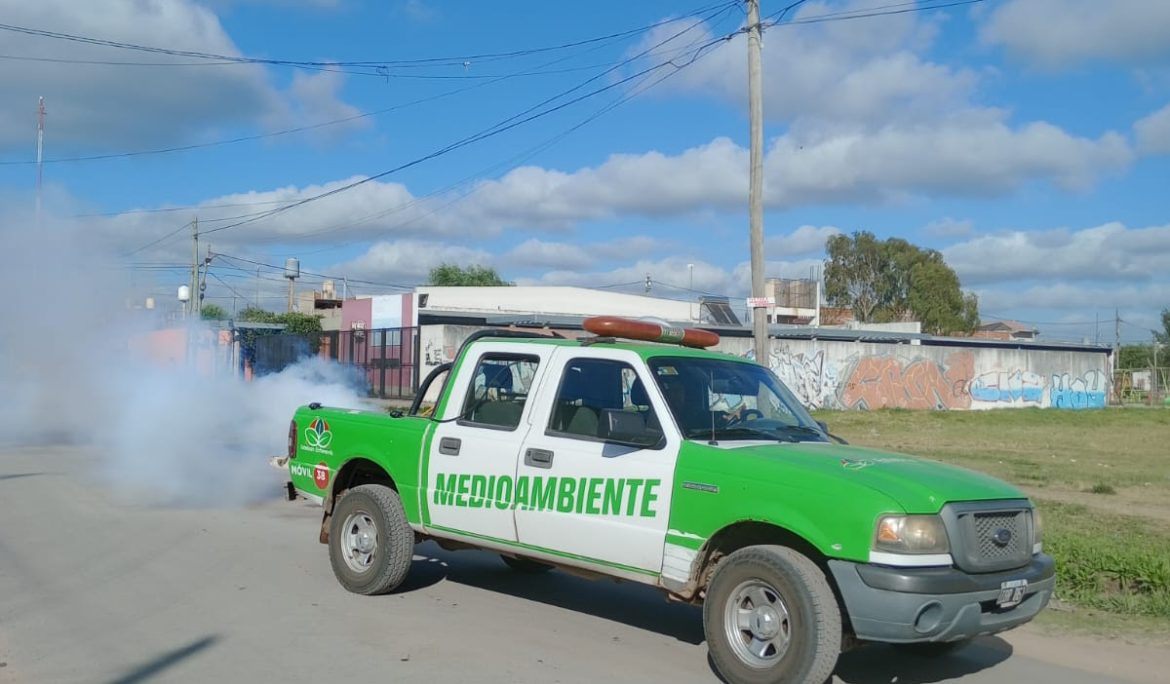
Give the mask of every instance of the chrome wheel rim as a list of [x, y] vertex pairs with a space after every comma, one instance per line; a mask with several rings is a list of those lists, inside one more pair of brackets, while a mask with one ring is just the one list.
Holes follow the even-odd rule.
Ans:
[[767, 668], [773, 666], [783, 658], [789, 648], [791, 637], [791, 622], [788, 609], [782, 595], [768, 583], [760, 580], [750, 580], [740, 584], [732, 591], [725, 608], [724, 619], [725, 633], [735, 655], [744, 663], [755, 668]]
[[364, 511], [355, 511], [346, 518], [342, 528], [341, 543], [341, 554], [348, 568], [354, 572], [361, 573], [368, 571], [373, 564], [378, 545], [378, 533], [377, 526], [372, 516]]

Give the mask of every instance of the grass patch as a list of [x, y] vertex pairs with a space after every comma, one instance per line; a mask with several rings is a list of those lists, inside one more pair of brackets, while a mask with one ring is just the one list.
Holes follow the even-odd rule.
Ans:
[[1161, 526], [1134, 516], [1105, 514], [1082, 505], [1040, 500], [1035, 501], [1043, 514], [1046, 527], [1045, 548], [1057, 561], [1057, 597], [1078, 606], [1132, 615], [1158, 616], [1170, 619], [1170, 532]]
[[1067, 608], [1058, 619], [1063, 624], [1081, 627], [1072, 631], [1092, 631], [1103, 615], [1138, 616], [1170, 634], [1170, 411], [1126, 409], [1075, 411], [1015, 409], [1011, 410], [952, 412], [874, 411], [820, 411], [815, 417], [828, 423], [832, 431], [856, 445], [908, 453], [953, 463], [997, 476], [1028, 491], [1045, 517], [1045, 548], [1057, 561], [1057, 600]]

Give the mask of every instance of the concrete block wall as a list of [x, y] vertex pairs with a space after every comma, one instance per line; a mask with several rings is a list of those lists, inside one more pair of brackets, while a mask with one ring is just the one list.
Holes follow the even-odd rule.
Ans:
[[[847, 409], [903, 408], [916, 409], [970, 409], [975, 410], [1031, 406], [1063, 409], [1104, 408], [1109, 392], [1110, 357], [1102, 352], [916, 345], [807, 340], [773, 340], [768, 364], [777, 375], [808, 407]], [[717, 350], [749, 358], [754, 357], [750, 338], [724, 338]]]
[[[772, 340], [768, 366], [808, 407], [863, 410], [884, 408], [977, 410], [1031, 406], [1062, 409], [1104, 408], [1109, 394], [1110, 360], [1107, 353], [1089, 351], [991, 348], [984, 346], [942, 346], [812, 340]], [[420, 329], [421, 361], [420, 377], [445, 361], [449, 361], [464, 339], [480, 326], [425, 325]], [[716, 350], [752, 359], [752, 339], [724, 337]], [[582, 334], [579, 330], [565, 333], [574, 337]]]

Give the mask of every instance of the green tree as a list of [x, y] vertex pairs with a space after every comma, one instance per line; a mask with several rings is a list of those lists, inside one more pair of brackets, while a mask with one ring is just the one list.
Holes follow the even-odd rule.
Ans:
[[307, 336], [319, 336], [322, 331], [321, 320], [319, 316], [311, 314], [296, 312], [292, 312], [277, 315], [276, 322], [285, 325], [285, 333]]
[[240, 321], [259, 323], [277, 323], [277, 319], [278, 315], [273, 312], [257, 307], [250, 305], [239, 312], [236, 317]]
[[1145, 369], [1153, 366], [1153, 348], [1151, 344], [1135, 344], [1133, 345], [1122, 345], [1119, 350], [1117, 364], [1117, 368], [1125, 370], [1130, 369]]
[[494, 268], [475, 265], [463, 267], [453, 264], [444, 263], [431, 269], [429, 275], [428, 284], [436, 286], [510, 286], [514, 284], [504, 281], [499, 275]]
[[200, 315], [202, 320], [225, 320], [229, 318], [228, 312], [222, 307], [216, 304], [205, 304], [201, 306]]
[[248, 322], [276, 324], [285, 326], [284, 332], [291, 334], [304, 335], [316, 335], [322, 332], [321, 320], [318, 315], [296, 312], [276, 313], [253, 306], [248, 306], [237, 314], [237, 320]]
[[825, 297], [831, 305], [851, 308], [859, 321], [868, 322], [874, 320], [875, 313], [882, 304], [882, 297], [887, 288], [883, 282], [889, 272], [881, 242], [869, 231], [861, 231], [848, 236], [842, 234], [834, 235], [827, 240], [826, 249], [829, 258], [825, 270]]
[[912, 318], [921, 322], [924, 331], [934, 334], [969, 333], [979, 325], [978, 302], [974, 294], [963, 292], [957, 274], [946, 264], [941, 252], [921, 248], [900, 238], [879, 240], [867, 230], [847, 235], [835, 235], [826, 242], [828, 258], [825, 271], [825, 297], [831, 305], [851, 308], [859, 322], [887, 322]]
[[1161, 312], [1161, 322], [1163, 330], [1160, 332], [1155, 330], [1153, 332], [1158, 342], [1164, 345], [1170, 345], [1170, 308], [1163, 308]]

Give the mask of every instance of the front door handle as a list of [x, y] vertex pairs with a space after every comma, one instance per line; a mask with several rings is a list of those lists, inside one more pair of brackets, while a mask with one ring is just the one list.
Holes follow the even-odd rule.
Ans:
[[439, 449], [439, 453], [444, 455], [455, 456], [459, 455], [461, 443], [461, 439], [450, 437], [444, 437], [440, 439]]
[[530, 448], [525, 451], [525, 465], [533, 467], [548, 469], [552, 467], [554, 452], [542, 449]]

